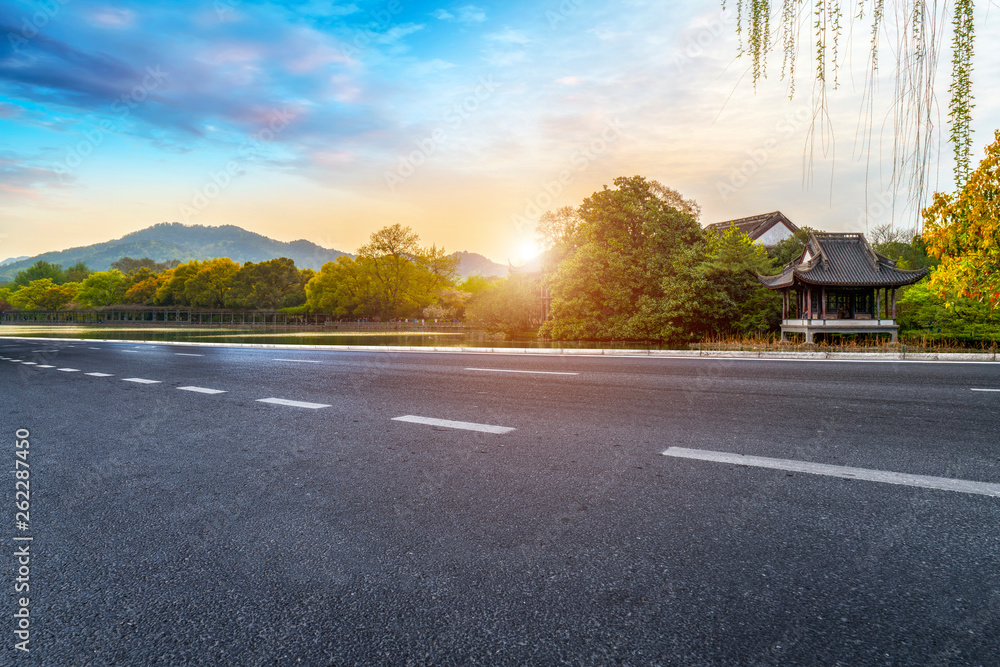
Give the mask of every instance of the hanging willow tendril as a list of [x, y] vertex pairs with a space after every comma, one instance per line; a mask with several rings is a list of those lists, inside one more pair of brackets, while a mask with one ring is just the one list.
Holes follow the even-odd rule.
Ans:
[[973, 4], [972, 0], [957, 0], [954, 6], [952, 52], [952, 80], [950, 88], [951, 99], [949, 106], [949, 112], [951, 128], [950, 139], [954, 149], [955, 165], [954, 172], [957, 186], [961, 187], [966, 181], [970, 172], [970, 158], [972, 150], [971, 127], [972, 109], [974, 108], [971, 82], [974, 39]]
[[[868, 23], [870, 55], [859, 130], [861, 151], [870, 157], [873, 147], [873, 134], [882, 123], [876, 116], [873, 102], [879, 66], [879, 52], [886, 38], [896, 40], [890, 45], [895, 59], [894, 109], [892, 115], [893, 158], [892, 191], [905, 186], [909, 191], [910, 204], [919, 208], [926, 199], [937, 134], [934, 84], [941, 39], [948, 21], [946, 0], [907, 0], [894, 6], [895, 23], [887, 27], [884, 0], [859, 0], [846, 23], [854, 25]], [[796, 61], [805, 25], [813, 45], [813, 117], [830, 127], [826, 108], [828, 84], [838, 88], [838, 71], [842, 56], [840, 44], [845, 22], [843, 0], [777, 0], [737, 0], [736, 31], [740, 42], [738, 55], [749, 55], [753, 86], [766, 76], [766, 63], [769, 53], [780, 44], [782, 52], [781, 80], [786, 83], [790, 99], [796, 91]], [[960, 188], [969, 175], [972, 149], [971, 128], [973, 101], [971, 76], [974, 51], [973, 0], [954, 0], [951, 24], [953, 29], [952, 50], [952, 75], [949, 106], [950, 140], [954, 153], [956, 186]], [[779, 34], [772, 41], [771, 28], [772, 11], [779, 26]]]

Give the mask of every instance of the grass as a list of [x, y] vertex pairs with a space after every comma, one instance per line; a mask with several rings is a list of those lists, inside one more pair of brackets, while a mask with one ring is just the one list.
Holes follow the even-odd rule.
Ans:
[[790, 341], [781, 342], [779, 334], [765, 333], [748, 336], [713, 336], [691, 345], [691, 349], [729, 351], [805, 351], [852, 352], [996, 352], [999, 346], [997, 335], [982, 335], [910, 332], [901, 334], [898, 343], [891, 343], [888, 336], [867, 334], [826, 334], [816, 343], [806, 344], [802, 335], [789, 334]]

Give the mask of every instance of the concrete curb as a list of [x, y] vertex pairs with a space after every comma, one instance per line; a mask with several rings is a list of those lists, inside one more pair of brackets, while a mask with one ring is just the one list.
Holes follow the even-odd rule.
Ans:
[[18, 336], [0, 336], [0, 340], [16, 340], [78, 343], [97, 342], [144, 345], [290, 350], [322, 350], [411, 353], [449, 353], [523, 355], [588, 356], [729, 359], [859, 361], [888, 361], [980, 363], [997, 362], [996, 353], [913, 353], [893, 352], [850, 353], [839, 352], [676, 350], [579, 348], [532, 348], [419, 346], [311, 345], [248, 343], [234, 343], [105, 339], [52, 338]]

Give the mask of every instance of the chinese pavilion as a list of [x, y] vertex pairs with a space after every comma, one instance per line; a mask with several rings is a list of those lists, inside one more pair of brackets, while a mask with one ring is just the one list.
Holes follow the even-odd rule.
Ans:
[[812, 343], [816, 333], [887, 333], [893, 342], [897, 341], [898, 327], [895, 321], [896, 311], [896, 288], [917, 282], [928, 273], [928, 269], [908, 270], [897, 268], [896, 262], [873, 250], [861, 233], [812, 233], [801, 256], [784, 267], [780, 275], [757, 277], [768, 288], [782, 291], [781, 340], [786, 340], [787, 332], [804, 333], [806, 343]]

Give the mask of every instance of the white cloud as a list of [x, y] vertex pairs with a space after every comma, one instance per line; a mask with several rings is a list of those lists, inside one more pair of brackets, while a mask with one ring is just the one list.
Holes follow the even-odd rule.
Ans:
[[497, 33], [487, 35], [487, 39], [501, 43], [525, 45], [531, 41], [523, 31], [515, 30], [508, 27]]
[[443, 9], [436, 9], [431, 15], [436, 18], [440, 20], [446, 20], [455, 19], [454, 15], [447, 11]]
[[484, 22], [486, 19], [486, 14], [484, 9], [474, 5], [467, 5], [458, 9], [458, 21], [465, 23], [475, 23]]

